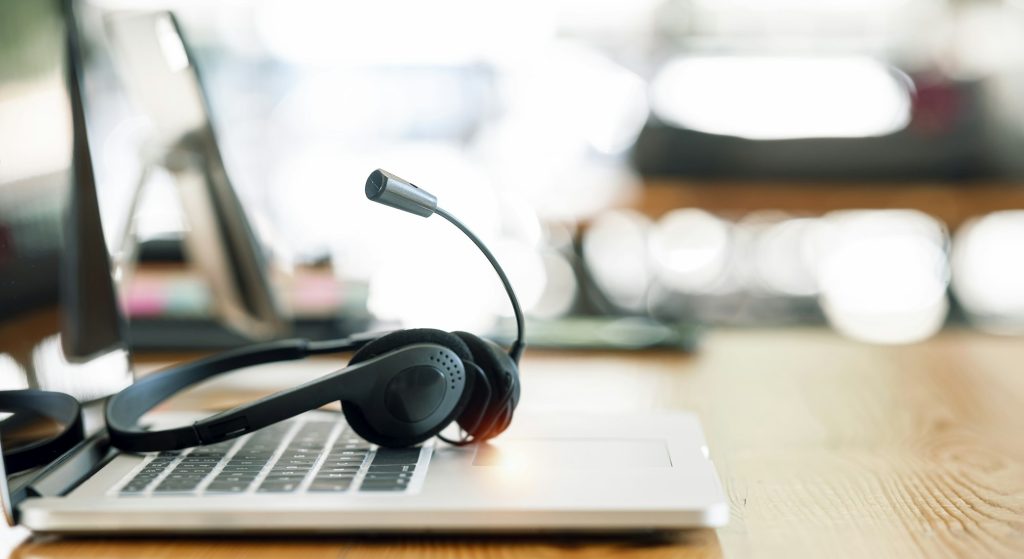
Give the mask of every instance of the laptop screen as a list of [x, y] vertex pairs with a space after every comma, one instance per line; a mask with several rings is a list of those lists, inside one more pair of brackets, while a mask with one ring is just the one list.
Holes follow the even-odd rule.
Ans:
[[80, 93], [79, 54], [74, 33], [67, 33], [66, 6], [62, 0], [11, 0], [0, 3], [0, 389], [36, 388], [66, 392], [82, 401], [96, 400], [117, 391], [131, 381], [130, 363], [118, 308], [109, 255], [100, 222], [96, 190]]

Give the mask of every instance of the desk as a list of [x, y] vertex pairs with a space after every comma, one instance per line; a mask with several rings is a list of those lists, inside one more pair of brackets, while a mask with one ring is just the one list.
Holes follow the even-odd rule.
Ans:
[[[798, 557], [1024, 557], [1024, 370], [1024, 342], [955, 330], [911, 347], [883, 347], [860, 344], [820, 329], [715, 331], [695, 357], [670, 353], [574, 354], [530, 352], [524, 362], [524, 411], [564, 409], [617, 413], [651, 409], [692, 409], [699, 412], [732, 508], [731, 524], [721, 530], [700, 530], [665, 539], [467, 537], [231, 539], [53, 540], [26, 541], [14, 552], [16, 557], [133, 557], [274, 558], [294, 555], [308, 558], [421, 557], [667, 557], [680, 558], [741, 557], [789, 558]], [[209, 389], [184, 400], [226, 403], [237, 397]]]

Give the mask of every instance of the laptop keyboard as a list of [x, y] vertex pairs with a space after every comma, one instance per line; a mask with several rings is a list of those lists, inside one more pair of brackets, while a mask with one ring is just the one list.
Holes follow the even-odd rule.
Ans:
[[407, 492], [421, 484], [430, 455], [431, 448], [394, 449], [377, 447], [360, 438], [341, 421], [299, 420], [278, 423], [235, 440], [179, 451], [148, 455], [146, 459], [115, 491], [119, 496], [170, 495], [280, 494], [284, 493]]

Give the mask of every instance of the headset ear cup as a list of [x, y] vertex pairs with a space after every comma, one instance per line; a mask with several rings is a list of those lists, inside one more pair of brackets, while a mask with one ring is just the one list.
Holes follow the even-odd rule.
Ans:
[[441, 330], [425, 328], [401, 330], [386, 334], [370, 342], [358, 350], [349, 361], [350, 366], [405, 346], [418, 343], [431, 343], [441, 345], [451, 350], [464, 361], [473, 359], [469, 348], [458, 336]]
[[366, 419], [360, 408], [352, 403], [342, 402], [342, 411], [350, 428], [352, 429], [365, 440], [373, 442], [377, 442], [381, 441], [381, 435], [371, 425]]
[[[470, 350], [460, 338], [450, 333], [434, 329], [409, 329], [386, 334], [370, 342], [358, 350], [349, 361], [350, 366], [410, 345], [426, 343], [440, 345], [449, 349], [461, 360], [466, 371], [467, 382], [458, 402], [446, 416], [436, 426], [435, 434], [461, 415], [470, 398], [475, 378], [470, 367], [472, 363]], [[350, 427], [364, 439], [385, 446], [405, 446], [417, 442], [392, 437], [380, 432], [367, 418], [363, 411], [356, 403], [342, 401], [342, 410]]]
[[483, 378], [477, 380], [471, 399], [458, 419], [459, 426], [476, 439], [481, 440], [496, 436], [506, 429], [511, 421], [512, 415], [520, 397], [520, 389], [517, 366], [504, 350], [492, 342], [466, 332], [453, 332], [469, 349], [474, 363], [479, 366]]

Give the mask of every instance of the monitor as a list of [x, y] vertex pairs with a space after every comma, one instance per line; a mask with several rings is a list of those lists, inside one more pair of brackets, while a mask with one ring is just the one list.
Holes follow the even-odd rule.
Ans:
[[126, 89], [137, 108], [151, 123], [153, 132], [146, 150], [149, 164], [161, 167], [172, 175], [187, 224], [184, 234], [185, 252], [210, 287], [218, 316], [229, 326], [253, 339], [269, 339], [286, 333], [289, 328], [269, 281], [269, 263], [231, 183], [216, 138], [202, 82], [191, 51], [173, 14], [165, 11], [114, 11], [106, 14], [105, 23], [113, 56]]
[[131, 366], [111, 271], [111, 262], [102, 228], [80, 90], [80, 57], [75, 30], [68, 17], [70, 7], [62, 0], [8, 0], [0, 4], [0, 389], [35, 388], [65, 392], [83, 401], [99, 400], [131, 382]]

